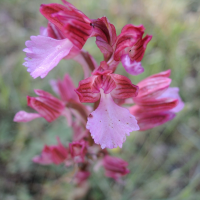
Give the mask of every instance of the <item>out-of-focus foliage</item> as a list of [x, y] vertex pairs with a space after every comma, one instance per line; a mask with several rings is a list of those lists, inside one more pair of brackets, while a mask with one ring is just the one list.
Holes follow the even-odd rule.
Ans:
[[[142, 63], [145, 69], [144, 73], [136, 77], [128, 76], [121, 65], [118, 70], [122, 74], [126, 75], [135, 83], [147, 76], [168, 69], [172, 70], [172, 85], [180, 87], [180, 94], [186, 103], [184, 110], [180, 112], [174, 120], [160, 127], [144, 132], [133, 132], [123, 146], [123, 150], [115, 149], [110, 152], [114, 155], [118, 155], [129, 162], [130, 174], [126, 176], [123, 183], [116, 183], [103, 176], [103, 171], [93, 172], [89, 183], [79, 188], [75, 188], [70, 184], [73, 177], [73, 169], [68, 169], [58, 166], [40, 166], [32, 163], [31, 158], [40, 152], [44, 144], [56, 143], [55, 138], [57, 134], [63, 141], [71, 141], [71, 130], [67, 127], [66, 122], [61, 118], [50, 124], [42, 120], [36, 120], [25, 124], [12, 122], [14, 114], [21, 109], [30, 110], [26, 105], [26, 95], [34, 95], [33, 89], [42, 89], [52, 92], [49, 85], [49, 79], [61, 77], [67, 72], [71, 74], [76, 84], [83, 78], [81, 66], [73, 61], [63, 61], [43, 79], [38, 78], [33, 80], [22, 64], [25, 56], [21, 49], [25, 47], [24, 43], [30, 36], [39, 34], [39, 26], [46, 26], [47, 21], [39, 12], [40, 3], [60, 2], [61, 1], [36, 0], [32, 1], [22, 0], [0, 0], [0, 7], [0, 141], [0, 199], [7, 200], [30, 200], [34, 199], [41, 200], [91, 199], [100, 200], [127, 200], [131, 199], [144, 200], [199, 200], [200, 194], [200, 83], [200, 0], [170, 0], [166, 1], [154, 0], [103, 0], [99, 1], [93, 0], [74, 0], [69, 1], [91, 18], [97, 18], [105, 15], [115, 25], [118, 35], [124, 25], [131, 23], [136, 25], [143, 24], [146, 28], [146, 33], [153, 35], [153, 39], [149, 44]], [[95, 45], [95, 39], [91, 38], [84, 47], [100, 62], [103, 56]]]

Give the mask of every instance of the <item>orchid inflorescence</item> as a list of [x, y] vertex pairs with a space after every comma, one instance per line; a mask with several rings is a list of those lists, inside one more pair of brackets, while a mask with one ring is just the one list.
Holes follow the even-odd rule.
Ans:
[[[174, 118], [176, 113], [182, 109], [184, 105], [178, 93], [180, 89], [171, 87], [170, 70], [164, 71], [146, 78], [136, 85], [132, 84], [130, 79], [119, 74], [115, 74], [115, 71], [120, 62], [127, 72], [132, 75], [136, 75], [141, 74], [144, 70], [141, 63], [144, 54], [148, 43], [153, 37], [149, 35], [143, 36], [145, 29], [143, 25], [136, 26], [131, 24], [125, 25], [117, 37], [114, 25], [110, 23], [106, 17], [95, 19], [90, 19], [71, 4], [63, 0], [63, 5], [54, 3], [45, 5], [41, 5], [40, 10], [43, 16], [47, 18], [48, 22], [47, 28], [41, 27], [39, 36], [31, 36], [31, 40], [27, 41], [24, 52], [26, 52], [25, 65], [33, 78], [39, 77], [43, 78], [63, 59], [73, 59], [82, 65], [85, 79], [80, 81], [79, 85], [76, 89], [69, 75], [65, 75], [63, 80], [51, 80], [51, 86], [59, 98], [58, 98], [43, 90], [34, 90], [38, 97], [27, 97], [27, 104], [38, 113], [28, 113], [24, 111], [19, 111], [14, 118], [14, 122], [28, 122], [37, 118], [43, 118], [50, 122], [55, 120], [62, 115], [67, 119], [68, 125], [72, 127], [73, 131], [73, 142], [63, 145], [57, 136], [57, 145], [49, 146], [45, 145], [40, 155], [34, 157], [33, 161], [40, 164], [45, 165], [53, 164], [58, 165], [63, 163], [66, 167], [71, 165], [78, 166], [74, 178], [77, 184], [84, 182], [90, 175], [90, 169], [93, 163], [98, 163], [104, 167], [106, 176], [118, 180], [129, 172], [127, 167], [128, 163], [121, 159], [110, 155], [106, 149], [110, 149], [122, 146], [130, 132], [147, 130], [160, 125]], [[94, 58], [87, 52], [82, 49], [85, 43], [91, 37], [96, 37], [96, 44], [104, 56], [104, 60], [98, 65]], [[92, 107], [81, 103], [94, 103]]]

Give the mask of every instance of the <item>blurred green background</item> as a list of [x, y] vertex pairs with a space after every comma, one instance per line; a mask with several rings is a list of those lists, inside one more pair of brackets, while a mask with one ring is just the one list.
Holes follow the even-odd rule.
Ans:
[[[71, 183], [67, 173], [72, 169], [67, 170], [62, 166], [42, 166], [32, 163], [31, 159], [34, 155], [39, 154], [44, 144], [56, 144], [55, 138], [56, 134], [64, 141], [71, 141], [71, 130], [67, 127], [65, 119], [61, 118], [50, 124], [43, 120], [37, 120], [27, 123], [16, 123], [12, 122], [15, 113], [21, 109], [31, 111], [26, 104], [26, 95], [34, 95], [33, 89], [41, 89], [52, 92], [48, 82], [54, 78], [62, 78], [64, 73], [70, 73], [77, 86], [78, 82], [83, 78], [82, 70], [79, 64], [72, 61], [61, 61], [58, 66], [51, 71], [45, 79], [33, 79], [22, 65], [25, 55], [22, 51], [25, 46], [25, 41], [29, 39], [31, 35], [38, 35], [40, 26], [46, 26], [47, 21], [39, 12], [40, 3], [60, 2], [61, 1], [36, 0], [32, 1], [22, 0], [0, 0], [0, 7], [0, 200], [72, 200], [76, 199], [99, 200], [127, 200], [131, 199], [138, 200], [200, 200], [200, 69], [200, 0], [128, 0], [124, 1], [118, 0], [70, 0], [77, 8], [81, 10], [90, 18], [107, 17], [111, 23], [115, 25], [118, 35], [124, 25], [131, 23], [136, 25], [143, 24], [146, 28], [146, 33], [154, 36], [149, 44], [142, 62], [146, 72], [136, 77], [128, 75], [120, 64], [117, 71], [121, 74], [127, 75], [135, 84], [145, 77], [164, 70], [171, 69], [172, 86], [180, 86], [180, 94], [186, 106], [173, 121], [161, 126], [145, 132], [134, 132], [128, 137], [121, 150], [117, 149], [111, 151], [111, 154], [118, 156], [128, 161], [131, 172], [125, 179], [124, 184], [119, 184], [103, 176], [103, 169], [97, 173], [93, 172], [88, 184], [81, 188], [75, 188]], [[90, 38], [84, 48], [90, 52], [99, 63], [104, 58], [95, 44], [95, 38]]]

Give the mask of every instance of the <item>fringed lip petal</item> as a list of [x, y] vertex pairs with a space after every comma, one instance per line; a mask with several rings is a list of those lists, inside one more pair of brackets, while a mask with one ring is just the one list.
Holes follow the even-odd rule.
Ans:
[[118, 145], [121, 149], [123, 143], [126, 139], [126, 135], [128, 135], [133, 131], [139, 130], [139, 127], [135, 118], [126, 108], [123, 108], [115, 104], [110, 94], [106, 94], [105, 95], [103, 91], [101, 91], [101, 99], [98, 108], [89, 115], [88, 120], [86, 127], [90, 132], [95, 142], [95, 143], [100, 144], [102, 149], [105, 148], [111, 148], [109, 149], [116, 148]]
[[25, 45], [26, 43], [27, 48], [24, 49], [24, 52], [26, 52], [26, 56], [25, 61], [23, 65], [27, 67], [28, 68], [27, 70], [33, 78], [35, 78], [39, 77], [44, 78], [59, 62], [62, 59], [69, 54], [73, 46], [69, 39], [57, 40], [54, 39], [49, 37], [42, 36], [38, 35], [40, 36], [31, 36], [31, 40], [26, 42]]

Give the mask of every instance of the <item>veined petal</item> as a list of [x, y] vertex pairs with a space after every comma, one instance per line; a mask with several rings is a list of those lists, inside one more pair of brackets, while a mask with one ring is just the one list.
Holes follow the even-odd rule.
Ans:
[[141, 61], [144, 55], [147, 45], [152, 38], [152, 36], [150, 35], [146, 35], [145, 37], [140, 39], [140, 41], [139, 39], [135, 45], [134, 43], [134, 45], [129, 51], [129, 55], [131, 59], [136, 61], [139, 62]]
[[53, 96], [47, 92], [40, 90], [35, 90], [35, 93], [39, 95], [39, 97], [33, 97], [27, 96], [28, 106], [29, 106], [34, 109], [43, 117], [49, 122], [51, 122], [60, 116], [63, 112], [65, 108], [65, 104], [61, 101]]
[[132, 114], [133, 112], [135, 116], [141, 115], [139, 114], [146, 112], [156, 113], [160, 112], [169, 111], [174, 108], [178, 105], [178, 99], [168, 98], [164, 98], [157, 100], [145, 101], [145, 104], [143, 101], [143, 104], [133, 106], [135, 107], [134, 112], [132, 109]]
[[110, 76], [112, 77], [116, 84], [117, 85], [115, 89], [113, 90], [112, 90], [111, 94], [113, 98], [121, 99], [125, 99], [130, 97], [134, 97], [137, 96], [139, 88], [135, 85], [131, 83], [130, 79], [129, 79], [126, 77], [121, 75], [115, 74], [111, 74]]
[[36, 113], [28, 113], [25, 111], [20, 111], [16, 113], [13, 120], [15, 122], [28, 122], [34, 120], [32, 119], [40, 118], [41, 116], [40, 114]]
[[[157, 113], [144, 113], [137, 117], [138, 124], [140, 128], [140, 131], [142, 131], [154, 128], [155, 127], [159, 126], [171, 120], [175, 117], [175, 114], [172, 112], [161, 112]], [[131, 110], [130, 111], [131, 113]]]
[[134, 60], [135, 61], [131, 61], [131, 60], [128, 54], [125, 54], [121, 56], [121, 61], [123, 66], [128, 73], [132, 75], [138, 75], [144, 72], [144, 68], [142, 67], [141, 62], [138, 62]]
[[65, 5], [66, 6], [59, 4], [55, 3], [49, 4], [42, 4], [40, 8], [40, 12], [52, 23], [56, 25], [61, 31], [64, 25], [64, 21], [59, 21], [55, 18], [54, 14], [60, 12], [64, 12], [66, 16], [70, 19], [75, 19], [75, 20], [87, 23], [90, 23], [91, 21], [86, 15], [76, 8], [73, 5], [66, 1], [63, 1]]
[[106, 17], [104, 17], [94, 20], [92, 20], [92, 24], [94, 27], [93, 37], [94, 36], [96, 36], [96, 43], [100, 50], [103, 54], [104, 56], [104, 60], [107, 61], [109, 60], [114, 50], [113, 51], [113, 47], [115, 43], [117, 38], [116, 34], [116, 30], [113, 24], [110, 23]]
[[65, 36], [67, 38], [77, 47], [80, 49], [82, 48], [86, 41], [90, 36], [93, 30], [93, 28], [91, 24], [91, 20], [83, 13], [79, 10], [74, 7], [74, 6], [66, 1], [63, 1], [65, 5], [65, 6], [58, 4], [55, 3], [46, 5], [42, 4], [40, 8], [40, 11], [48, 20], [59, 28]]
[[55, 93], [59, 95], [63, 101], [67, 102], [71, 100], [73, 100], [77, 102], [79, 102], [79, 100], [78, 96], [74, 90], [75, 90], [75, 88], [74, 84], [71, 79], [69, 75], [67, 74], [66, 73], [63, 80], [53, 80], [51, 81], [51, 85]]
[[113, 157], [113, 156], [106, 155], [103, 160], [103, 165], [105, 169], [105, 176], [112, 178], [116, 180], [118, 180], [120, 177], [125, 175], [129, 173], [130, 172], [127, 168], [128, 164], [127, 162], [117, 157]]
[[126, 24], [128, 25], [124, 26], [122, 30], [120, 35], [117, 38], [116, 45], [116, 49], [114, 55], [114, 59], [117, 61], [119, 61], [121, 56], [124, 54], [131, 53], [131, 48], [135, 45], [137, 45], [137, 41], [138, 43], [141, 39], [144, 33], [145, 28], [144, 27], [143, 25], [135, 26], [131, 24]]
[[28, 56], [24, 59], [26, 60], [23, 65], [27, 67], [27, 71], [30, 72], [31, 76], [34, 78], [40, 77], [43, 78], [47, 75], [49, 71], [53, 69], [58, 63], [61, 59], [68, 55], [73, 46], [69, 39], [57, 40], [54, 39], [49, 37], [42, 36], [38, 35], [40, 36], [31, 36], [31, 41], [26, 41], [25, 45], [26, 44], [27, 48], [24, 49], [24, 52], [26, 52], [26, 56]]
[[35, 156], [32, 160], [37, 163], [44, 165], [55, 164], [57, 165], [60, 164], [66, 160], [68, 156], [68, 149], [64, 147], [60, 141], [59, 137], [57, 137], [58, 144], [56, 145], [49, 146], [45, 145], [40, 155]]
[[178, 113], [179, 112], [184, 108], [184, 103], [179, 95], [179, 88], [177, 87], [169, 87], [165, 92], [160, 95], [157, 99], [168, 98], [173, 98], [178, 100], [178, 102], [177, 106], [170, 110], [172, 112]]
[[60, 31], [61, 30], [57, 28], [53, 23], [49, 22], [47, 28], [46, 33], [47, 31], [47, 35], [46, 36], [59, 40], [65, 39], [66, 38], [63, 33], [64, 32]]
[[105, 148], [111, 148], [109, 149], [116, 148], [118, 145], [121, 149], [122, 148], [122, 144], [126, 139], [126, 135], [128, 135], [133, 131], [139, 130], [139, 127], [135, 118], [126, 108], [123, 108], [115, 104], [110, 94], [106, 94], [105, 95], [103, 91], [101, 91], [101, 99], [98, 108], [89, 115], [88, 120], [86, 127], [90, 132], [95, 142], [95, 143], [100, 144], [102, 149]]
[[93, 76], [79, 82], [79, 86], [75, 91], [78, 95], [81, 102], [87, 102], [92, 103], [97, 101], [100, 97], [100, 93], [101, 82], [102, 82], [100, 78], [97, 76]]
[[139, 88], [139, 91], [137, 97], [133, 98], [135, 99], [133, 100], [139, 104], [143, 101], [148, 101], [150, 99], [154, 99], [163, 93], [169, 86], [172, 80], [166, 77], [148, 77], [137, 84]]

